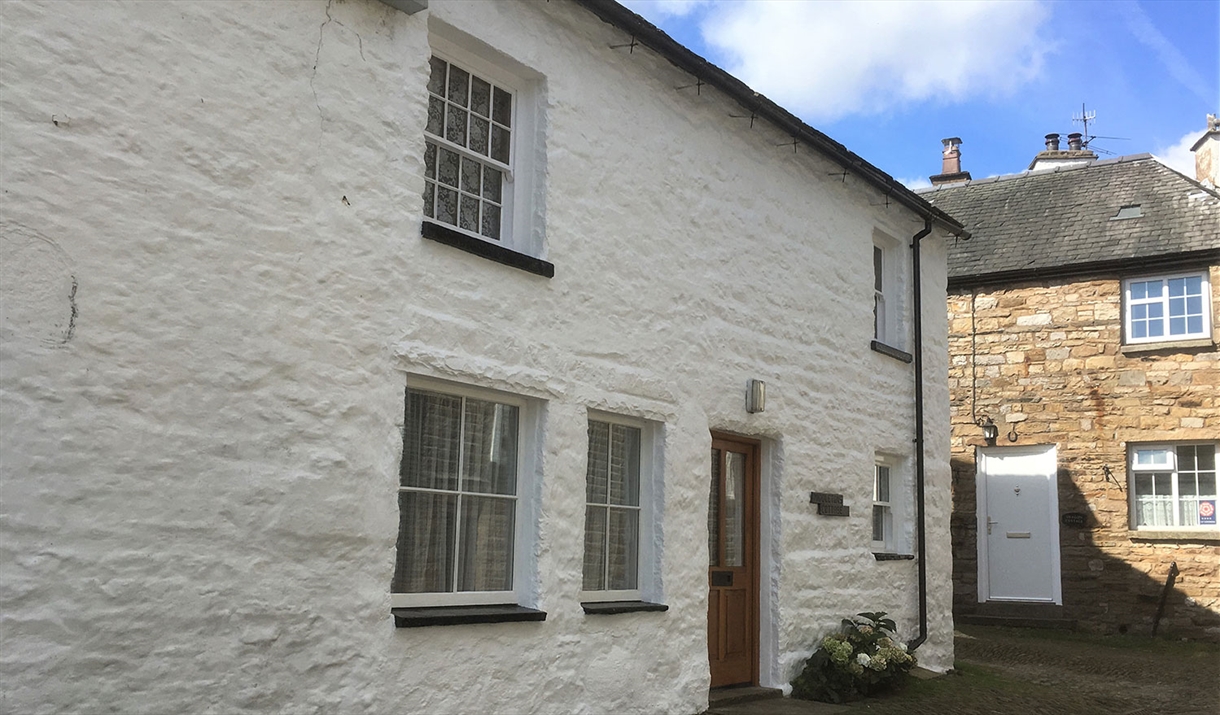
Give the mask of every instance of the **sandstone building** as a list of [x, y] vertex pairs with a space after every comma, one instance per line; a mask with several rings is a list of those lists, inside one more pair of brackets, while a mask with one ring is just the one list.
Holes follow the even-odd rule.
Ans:
[[[946, 167], [947, 180], [922, 195], [964, 222], [974, 236], [949, 247], [949, 294], [952, 414], [954, 609], [959, 620], [1029, 619], [1108, 632], [1169, 632], [1220, 639], [1220, 534], [1215, 521], [1217, 449], [1220, 444], [1220, 362], [1216, 334], [1220, 311], [1220, 201], [1210, 169], [1219, 133], [1210, 117], [1208, 133], [1200, 140], [1199, 182], [1181, 175], [1146, 154], [1099, 161], [1076, 134], [1065, 151], [1054, 134], [1026, 173], [962, 182], [960, 166]], [[946, 157], [957, 160], [957, 144], [946, 139]]]

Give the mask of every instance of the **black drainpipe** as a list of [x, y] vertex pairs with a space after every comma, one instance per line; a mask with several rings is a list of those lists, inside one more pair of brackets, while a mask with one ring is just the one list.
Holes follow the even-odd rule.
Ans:
[[912, 237], [913, 303], [913, 340], [914, 388], [916, 476], [918, 593], [919, 623], [919, 635], [908, 643], [908, 650], [913, 651], [926, 641], [928, 636], [926, 552], [925, 539], [925, 478], [923, 396], [922, 341], [922, 297], [920, 255], [920, 240], [932, 232], [932, 220], [925, 217], [925, 227]]

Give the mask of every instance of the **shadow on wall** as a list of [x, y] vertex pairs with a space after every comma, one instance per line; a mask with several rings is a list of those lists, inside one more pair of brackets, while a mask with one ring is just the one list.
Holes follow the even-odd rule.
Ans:
[[[1217, 569], [1219, 547], [1213, 542], [1189, 539], [1175, 540], [1132, 540], [1125, 526], [1125, 508], [1122, 529], [1100, 522], [1077, 484], [1071, 469], [1061, 464], [1058, 471], [1059, 535], [1063, 604], [1062, 617], [1076, 621], [1078, 628], [1095, 632], [1151, 635], [1161, 610], [1157, 634], [1220, 641], [1220, 611], [1210, 609], [1190, 596], [1220, 590], [1220, 574]], [[978, 523], [976, 513], [976, 471], [973, 459], [953, 458], [951, 464], [953, 475], [953, 510], [951, 520], [955, 616], [974, 613], [978, 608]], [[1084, 514], [1084, 525], [1065, 525], [1063, 514]], [[1165, 589], [1174, 562], [1179, 570], [1173, 588]]]

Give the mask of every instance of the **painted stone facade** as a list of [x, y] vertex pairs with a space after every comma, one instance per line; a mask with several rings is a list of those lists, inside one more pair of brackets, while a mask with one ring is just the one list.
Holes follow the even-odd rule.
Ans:
[[[412, 16], [375, 1], [257, 2], [194, 3], [0, 2], [3, 323], [0, 392], [2, 483], [0, 701], [15, 712], [698, 713], [707, 706], [708, 495], [710, 430], [757, 437], [763, 449], [759, 682], [782, 687], [840, 617], [864, 610], [890, 611], [906, 639], [918, 632], [917, 563], [876, 560], [870, 543], [873, 470], [878, 453], [894, 457], [897, 549], [913, 552], [913, 367], [873, 349], [873, 248], [880, 235], [894, 241], [893, 343], [912, 351], [910, 240], [925, 220], [815, 151], [761, 120], [752, 129], [738, 106], [712, 88], [680, 90], [691, 77], [574, 2], [434, 2]], [[530, 491], [520, 496], [527, 522], [519, 605], [546, 611], [546, 621], [397, 629], [390, 615], [406, 386], [419, 377], [514, 395], [538, 407]], [[555, 277], [545, 278], [421, 237], [430, 56], [437, 38], [529, 73], [536, 129], [521, 147], [532, 157], [534, 191], [518, 205]], [[661, 426], [650, 578], [667, 612], [588, 616], [580, 604], [589, 412], [627, 416]], [[922, 239], [930, 637], [918, 655], [933, 670], [952, 667], [945, 232]], [[818, 517], [809, 492], [842, 493], [851, 517]], [[748, 379], [768, 382], [766, 411], [748, 415], [743, 396]]]
[[[1058, 445], [1059, 512], [1087, 514], [1084, 527], [1059, 526], [1063, 615], [1085, 628], [1106, 632], [1150, 632], [1172, 562], [1181, 570], [1159, 626], [1162, 632], [1220, 639], [1220, 533], [1140, 532], [1130, 528], [1128, 443], [1213, 441], [1220, 437], [1220, 354], [1213, 345], [1141, 351], [1122, 346], [1122, 296], [1117, 276], [1088, 278], [1017, 282], [1004, 286], [952, 291], [949, 298], [952, 414], [954, 600], [956, 613], [973, 613], [977, 607], [979, 522], [976, 513], [975, 448], [986, 444], [975, 417], [990, 415], [998, 426], [998, 445]], [[1220, 267], [1210, 267], [1212, 316], [1220, 315]]]

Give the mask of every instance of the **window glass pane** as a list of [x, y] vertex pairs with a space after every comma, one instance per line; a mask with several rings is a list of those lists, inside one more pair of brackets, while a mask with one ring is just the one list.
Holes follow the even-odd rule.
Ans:
[[1198, 475], [1198, 493], [1201, 498], [1215, 499], [1217, 495], [1216, 484], [1216, 476], [1213, 471], [1212, 473], [1202, 473]]
[[1140, 466], [1169, 466], [1170, 462], [1170, 450], [1166, 449], [1140, 449], [1136, 451], [1136, 464]]
[[470, 77], [469, 73], [455, 66], [451, 66], [449, 74], [447, 99], [462, 107], [468, 106], [469, 79]]
[[875, 501], [886, 502], [890, 502], [890, 471], [888, 466], [881, 465], [877, 465], [875, 471]]
[[458, 591], [506, 591], [512, 589], [512, 581], [515, 502], [511, 499], [469, 496], [463, 495], [461, 510], [460, 560]]
[[467, 398], [465, 416], [463, 489], [482, 493], [511, 495], [516, 493], [518, 408], [514, 406]]
[[458, 226], [463, 229], [474, 232], [478, 230], [479, 226], [479, 202], [476, 198], [463, 194], [460, 197], [460, 209]]
[[467, 126], [467, 112], [452, 105], [448, 105], [447, 112], [445, 138], [452, 142], [462, 146], [466, 146]]
[[483, 197], [497, 203], [501, 203], [502, 173], [498, 170], [485, 166], [483, 172]]
[[428, 84], [428, 91], [433, 94], [440, 96], [445, 96], [444, 87], [445, 89], [447, 63], [439, 58], [434, 56], [430, 58], [430, 76]]
[[1137, 514], [1137, 525], [1144, 526], [1173, 526], [1173, 507], [1172, 498], [1168, 496], [1137, 496], [1136, 500]]
[[1158, 302], [1159, 303], [1150, 303], [1146, 306], [1149, 319], [1152, 320], [1161, 320], [1164, 316], [1163, 304]]
[[1212, 446], [1199, 446], [1197, 450], [1198, 469], [1202, 470], [1215, 471], [1215, 448]]
[[724, 566], [737, 567], [744, 565], [744, 519], [745, 457], [742, 453], [726, 452], [724, 539], [725, 545]]
[[1197, 477], [1193, 474], [1178, 474], [1178, 488], [1179, 496], [1184, 497], [1194, 497], [1198, 495]]
[[471, 119], [471, 124], [469, 142], [469, 149], [484, 156], [489, 155], [489, 135], [490, 123], [486, 120], [475, 117]]
[[461, 398], [452, 396], [408, 390], [404, 430], [404, 450], [400, 473], [402, 486], [438, 489], [456, 489], [459, 454], [458, 443], [460, 428]]
[[1148, 496], [1153, 494], [1153, 483], [1152, 474], [1142, 473], [1144, 474], [1136, 474], [1134, 478], [1135, 486], [1135, 491], [1137, 496]]
[[481, 164], [474, 160], [463, 157], [461, 160], [460, 187], [462, 191], [476, 195], [480, 195], [481, 177]]
[[605, 590], [605, 555], [606, 551], [607, 507], [586, 506], [583, 577], [582, 588], [587, 591]]
[[491, 157], [497, 161], [505, 164], [509, 163], [510, 150], [509, 145], [510, 138], [509, 131], [493, 124], [491, 131]]
[[610, 427], [609, 423], [590, 420], [588, 426], [588, 457], [586, 481], [586, 501], [595, 504], [606, 504], [608, 495], [609, 452], [610, 436]]
[[874, 246], [873, 258], [874, 268], [874, 290], [879, 292], [883, 290], [883, 286], [882, 279], [883, 275], [882, 270], [883, 251], [880, 247]]
[[1138, 322], [1133, 321], [1131, 328], [1131, 338], [1140, 339], [1147, 337], [1147, 323], [1142, 321]]
[[439, 149], [437, 172], [437, 178], [443, 185], [454, 187], [458, 186], [458, 178], [459, 174], [460, 158], [458, 154], [452, 151], [442, 148]]
[[1196, 447], [1192, 445], [1184, 445], [1176, 448], [1177, 464], [1178, 471], [1195, 471], [1197, 462], [1196, 457]]
[[506, 126], [511, 126], [511, 105], [512, 99], [511, 94], [497, 87], [495, 87], [493, 97], [493, 110], [492, 118], [497, 122]]
[[499, 241], [500, 236], [501, 222], [501, 208], [487, 203], [483, 208], [483, 214], [481, 231], [482, 235]]
[[1169, 320], [1169, 335], [1174, 336], [1178, 336], [1186, 334], [1187, 331], [1185, 318], [1181, 317], [1171, 317]]
[[452, 495], [405, 491], [399, 493], [400, 525], [397, 544], [395, 572], [392, 583], [392, 593], [449, 592], [453, 591], [454, 535], [457, 496]]
[[1172, 475], [1168, 473], [1156, 473], [1154, 476], [1154, 493], [1158, 496], [1172, 495]]
[[424, 214], [426, 217], [435, 218], [435, 198], [436, 186], [434, 182], [426, 180], [423, 196], [424, 200]]
[[617, 505], [639, 506], [640, 429], [614, 423], [611, 430], [611, 451], [609, 489], [609, 503]]
[[436, 145], [426, 141], [425, 152], [425, 177], [434, 179], [436, 178], [437, 156], [437, 149]]
[[638, 511], [634, 509], [609, 509], [607, 587], [612, 590], [632, 590], [637, 588], [638, 529]]
[[708, 522], [708, 536], [709, 566], [720, 566], [718, 543], [719, 539], [720, 470], [721, 453], [719, 449], [711, 449], [711, 481], [709, 499]]
[[444, 115], [444, 101], [431, 96], [429, 99], [427, 124], [425, 130], [426, 132], [436, 136], [441, 136], [443, 131]]
[[1132, 282], [1129, 287], [1131, 299], [1134, 300], [1142, 300], [1147, 298], [1147, 284], [1144, 282]]
[[483, 117], [490, 117], [491, 89], [491, 85], [483, 79], [472, 76], [471, 111]]
[[456, 225], [457, 219], [457, 191], [443, 187], [438, 187], [436, 206], [436, 220], [452, 225]]
[[872, 512], [873, 519], [872, 534], [872, 540], [876, 542], [884, 542], [885, 538], [884, 528], [885, 516], [885, 507], [874, 504]]

